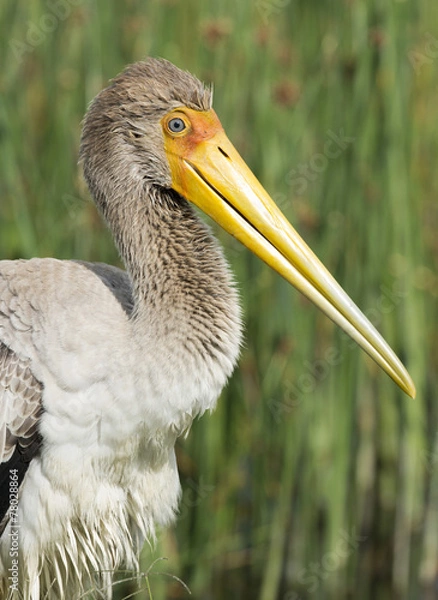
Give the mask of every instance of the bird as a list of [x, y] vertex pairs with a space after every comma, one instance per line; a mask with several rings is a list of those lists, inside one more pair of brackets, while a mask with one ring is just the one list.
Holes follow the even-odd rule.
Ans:
[[125, 268], [76, 260], [45, 258], [0, 261], [0, 598], [76, 600], [89, 590], [99, 590], [100, 598], [111, 598], [113, 573], [122, 566], [138, 572], [140, 551], [146, 540], [154, 542], [157, 530], [174, 522], [181, 492], [174, 448], [177, 438], [188, 433], [194, 418], [214, 408], [219, 395], [236, 366], [242, 343], [242, 319], [237, 287], [221, 248], [199, 214], [199, 208], [293, 285], [346, 331], [408, 395], [415, 396], [414, 382], [396, 355], [292, 227], [230, 142], [212, 106], [212, 88], [162, 58], [148, 58], [125, 67], [92, 101], [84, 118], [79, 157], [91, 196], [112, 234]]

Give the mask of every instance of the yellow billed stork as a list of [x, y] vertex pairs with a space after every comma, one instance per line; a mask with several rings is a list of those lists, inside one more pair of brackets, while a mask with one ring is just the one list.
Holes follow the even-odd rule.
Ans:
[[151, 59], [129, 66], [94, 99], [84, 120], [80, 154], [88, 187], [112, 233], [127, 271], [106, 265], [46, 258], [0, 262], [0, 435], [1, 481], [0, 596], [33, 600], [61, 598], [75, 600], [98, 583], [103, 598], [111, 597], [111, 573], [121, 566], [137, 570], [139, 553], [145, 540], [154, 538], [156, 527], [170, 524], [177, 514], [180, 487], [174, 450], [175, 439], [188, 430], [195, 417], [214, 407], [219, 394], [236, 365], [241, 341], [241, 322], [238, 296], [221, 249], [190, 204], [195, 204], [309, 298], [362, 347], [406, 393], [415, 396], [414, 384], [398, 358], [291, 226], [230, 143], [211, 105], [211, 92], [192, 76], [164, 60]]

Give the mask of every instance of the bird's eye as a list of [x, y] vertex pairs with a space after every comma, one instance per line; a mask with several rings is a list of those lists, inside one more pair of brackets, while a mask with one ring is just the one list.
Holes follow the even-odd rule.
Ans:
[[186, 129], [186, 124], [182, 118], [176, 117], [169, 120], [167, 125], [170, 132], [175, 133], [180, 133]]

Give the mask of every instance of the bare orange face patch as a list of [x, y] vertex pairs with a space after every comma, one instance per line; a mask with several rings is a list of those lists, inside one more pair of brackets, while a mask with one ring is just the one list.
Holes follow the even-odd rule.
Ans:
[[219, 132], [223, 131], [222, 126], [214, 110], [202, 111], [198, 111], [184, 107], [170, 112], [164, 116], [161, 122], [163, 128], [165, 143], [165, 149], [167, 154], [173, 154], [185, 159], [189, 159], [192, 153], [200, 143], [204, 142], [213, 137]]

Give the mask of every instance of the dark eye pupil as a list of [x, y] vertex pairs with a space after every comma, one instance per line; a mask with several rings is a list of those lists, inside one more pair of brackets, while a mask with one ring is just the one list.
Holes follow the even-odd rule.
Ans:
[[184, 122], [181, 118], [174, 118], [170, 120], [168, 124], [170, 131], [177, 133], [178, 133], [184, 130], [186, 126]]

